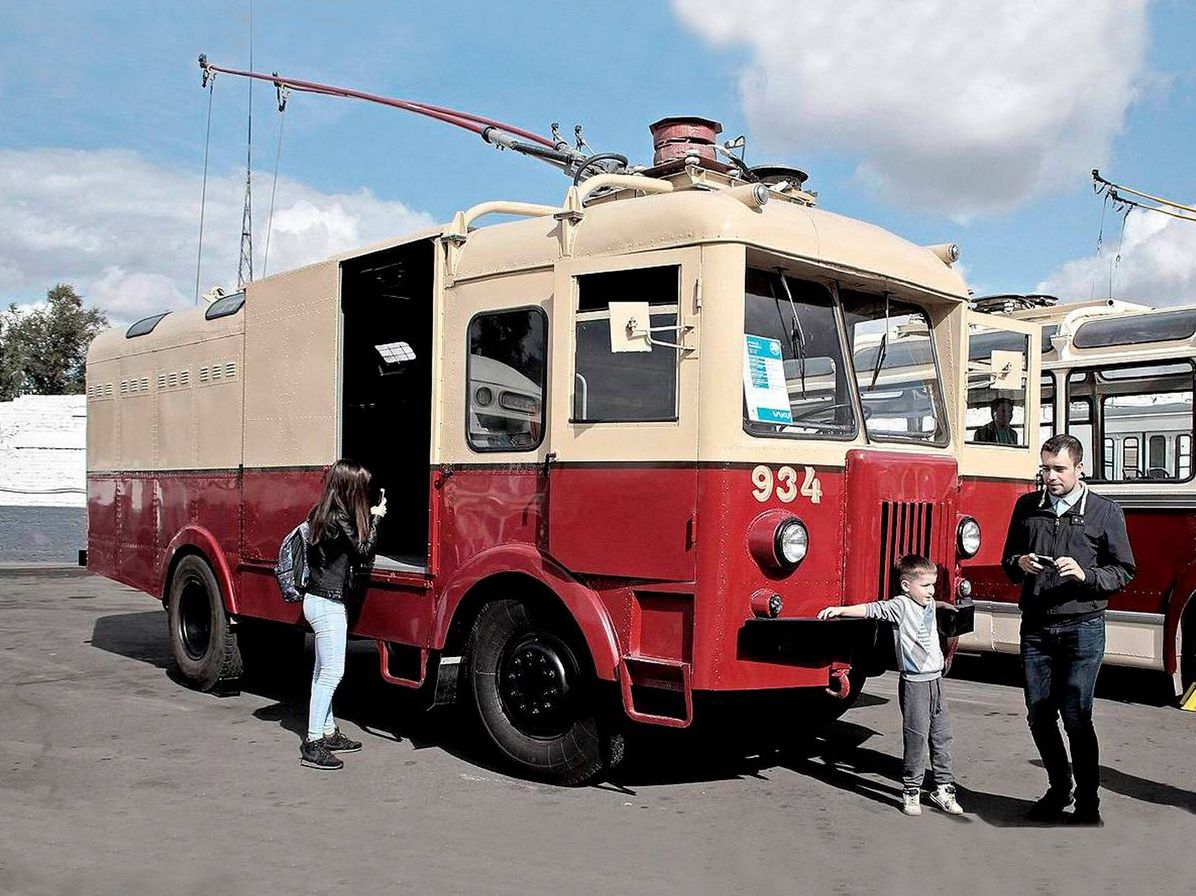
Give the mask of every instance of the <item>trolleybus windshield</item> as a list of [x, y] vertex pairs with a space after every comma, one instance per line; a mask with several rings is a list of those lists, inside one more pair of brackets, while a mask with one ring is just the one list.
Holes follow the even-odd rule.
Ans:
[[922, 308], [890, 297], [843, 290], [840, 295], [847, 324], [847, 330], [869, 438], [880, 441], [914, 441], [939, 445], [946, 445], [948, 433], [929, 317]]
[[782, 276], [778, 272], [749, 268], [746, 277], [744, 331], [744, 386], [743, 427], [750, 434], [762, 437], [853, 438], [857, 430], [856, 412], [847, 366], [844, 362], [839, 320], [830, 291], [823, 285]]

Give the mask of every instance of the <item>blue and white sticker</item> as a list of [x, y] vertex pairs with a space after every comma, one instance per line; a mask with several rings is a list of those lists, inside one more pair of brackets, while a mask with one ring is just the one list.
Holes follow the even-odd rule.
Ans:
[[780, 340], [752, 335], [745, 335], [745, 348], [743, 373], [744, 391], [749, 417], [752, 421], [770, 423], [789, 424], [793, 422], [785, 376], [781, 345]]

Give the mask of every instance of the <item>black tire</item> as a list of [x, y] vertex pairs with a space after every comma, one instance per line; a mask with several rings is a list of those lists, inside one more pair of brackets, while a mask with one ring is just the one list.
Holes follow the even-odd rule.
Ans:
[[588, 656], [569, 625], [518, 600], [503, 599], [485, 604], [474, 623], [466, 647], [464, 659], [471, 702], [481, 726], [500, 753], [524, 774], [557, 784], [570, 785], [583, 784], [623, 758], [623, 740], [598, 712], [597, 685]]
[[242, 658], [226, 612], [218, 583], [208, 563], [198, 555], [189, 555], [181, 560], [170, 581], [167, 600], [168, 623], [172, 658], [180, 677], [189, 685], [201, 691], [208, 691], [237, 682], [243, 673]]

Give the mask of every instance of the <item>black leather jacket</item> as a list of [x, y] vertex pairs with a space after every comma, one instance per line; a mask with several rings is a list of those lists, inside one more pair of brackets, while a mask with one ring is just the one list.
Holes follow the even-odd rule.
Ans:
[[354, 584], [350, 579], [352, 568], [368, 564], [374, 556], [378, 533], [378, 516], [372, 515], [369, 532], [364, 539], [359, 539], [355, 525], [349, 517], [342, 513], [336, 513], [330, 518], [322, 536], [307, 548], [309, 575], [305, 593], [341, 601]]
[[[1057, 518], [1048, 498], [1042, 491], [1022, 495], [1013, 512], [1003, 553], [1003, 567], [1009, 579], [1023, 585], [1019, 603], [1025, 623], [1032, 625], [1043, 625], [1068, 619], [1099, 615], [1105, 610], [1109, 596], [1125, 587], [1134, 576], [1136, 569], [1122, 510], [1116, 503], [1085, 488], [1087, 492], [1076, 505]], [[1018, 565], [1018, 557], [1030, 552], [1054, 558], [1068, 556], [1074, 558], [1085, 573], [1085, 580], [1063, 579], [1049, 564], [1040, 575], [1026, 575]]]

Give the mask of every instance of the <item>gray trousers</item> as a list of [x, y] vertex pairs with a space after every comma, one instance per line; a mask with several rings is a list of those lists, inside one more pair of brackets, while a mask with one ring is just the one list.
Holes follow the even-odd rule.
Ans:
[[941, 677], [928, 681], [907, 681], [903, 676], [899, 683], [899, 702], [903, 719], [903, 785], [906, 790], [919, 790], [923, 784], [928, 745], [935, 786], [953, 784], [952, 759], [953, 731], [943, 690]]

